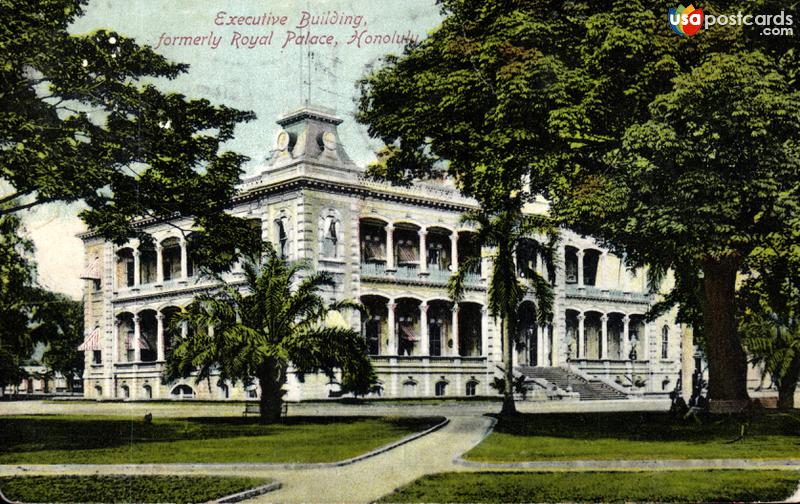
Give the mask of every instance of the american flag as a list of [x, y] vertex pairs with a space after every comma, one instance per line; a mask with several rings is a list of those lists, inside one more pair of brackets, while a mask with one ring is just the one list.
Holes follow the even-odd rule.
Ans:
[[85, 339], [82, 344], [78, 347], [78, 351], [88, 351], [99, 350], [101, 349], [100, 342], [100, 328], [96, 327]]
[[84, 272], [80, 277], [82, 279], [101, 280], [100, 261], [99, 257], [95, 257], [90, 263], [87, 267]]

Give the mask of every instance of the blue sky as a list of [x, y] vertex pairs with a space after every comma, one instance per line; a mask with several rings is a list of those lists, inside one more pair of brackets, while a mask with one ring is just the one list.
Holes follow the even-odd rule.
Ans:
[[[351, 158], [359, 164], [369, 163], [378, 144], [368, 138], [365, 128], [352, 121], [356, 93], [355, 82], [386, 53], [400, 53], [403, 46], [393, 43], [374, 43], [374, 38], [388, 39], [410, 34], [422, 38], [440, 22], [439, 11], [433, 0], [305, 0], [277, 2], [258, 2], [243, 0], [176, 0], [171, 2], [147, 0], [91, 0], [86, 13], [73, 27], [73, 32], [82, 33], [104, 28], [135, 38], [140, 43], [155, 46], [161, 43], [158, 51], [173, 60], [190, 64], [189, 72], [173, 81], [159, 83], [161, 88], [255, 112], [258, 119], [237, 128], [236, 137], [227, 147], [251, 157], [246, 169], [249, 173], [266, 158], [277, 134], [276, 119], [284, 112], [301, 106], [308, 100], [335, 110], [345, 121], [340, 128], [341, 138]], [[82, 244], [74, 235], [84, 229], [76, 214], [80, 206], [50, 205], [25, 215], [26, 228], [36, 242], [40, 281], [50, 288], [79, 298], [82, 286], [78, 278], [83, 266]], [[227, 25], [232, 17], [259, 17], [266, 14], [268, 20], [279, 22], [285, 16], [285, 24], [269, 26]], [[271, 44], [249, 48], [230, 45], [236, 36], [240, 44], [244, 37], [268, 37], [272, 31]], [[165, 37], [207, 37], [201, 46], [164, 45]], [[298, 38], [310, 34], [318, 39], [332, 35], [333, 46], [296, 45]], [[319, 20], [321, 24], [298, 29], [305, 12]], [[362, 16], [362, 21], [356, 28], [347, 16]], [[209, 45], [214, 38], [220, 42], [216, 50]], [[284, 46], [292, 31], [295, 37]], [[361, 37], [348, 44], [358, 32]], [[371, 36], [373, 43], [365, 43]]]

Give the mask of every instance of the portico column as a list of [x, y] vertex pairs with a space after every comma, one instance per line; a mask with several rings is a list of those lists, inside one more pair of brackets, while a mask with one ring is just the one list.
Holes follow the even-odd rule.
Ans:
[[584, 254], [583, 250], [578, 250], [576, 256], [577, 254], [577, 288], [584, 288], [584, 271], [583, 264]]
[[427, 303], [424, 302], [420, 304], [420, 355], [425, 356], [430, 356], [428, 318], [427, 313], [428, 307]]
[[482, 305], [481, 310], [481, 355], [488, 358], [489, 354], [488, 337], [488, 327], [489, 323], [488, 312], [488, 308]]
[[427, 259], [427, 232], [425, 229], [421, 229], [418, 233], [419, 237], [420, 255], [419, 253], [420, 261], [419, 270], [421, 274], [427, 274], [428, 270]]
[[188, 277], [188, 260], [187, 241], [184, 239], [180, 239], [180, 249], [181, 271], [181, 279], [186, 280]]
[[545, 358], [544, 335], [545, 327], [540, 324], [537, 324], [537, 328], [536, 335], [537, 341], [536, 362], [531, 364], [537, 366], [543, 366], [545, 362]]
[[644, 321], [643, 335], [640, 340], [641, 343], [640, 348], [640, 354], [639, 359], [644, 360], [649, 360], [649, 343], [650, 337], [649, 332], [651, 323]]
[[119, 331], [120, 321], [119, 319], [115, 319], [112, 330], [112, 338], [113, 336], [112, 345], [112, 357], [110, 361], [112, 365], [115, 363], [120, 361], [119, 348]]
[[622, 276], [623, 284], [622, 289], [625, 294], [630, 292], [630, 277], [627, 266], [625, 262], [626, 256], [623, 256], [621, 266], [622, 264]]
[[552, 325], [548, 324], [544, 329], [545, 332], [544, 335], [545, 346], [547, 350], [545, 354], [550, 353], [550, 365], [554, 367], [557, 366], [559, 361], [558, 356], [558, 348], [559, 346], [556, 341], [554, 341], [555, 336]]
[[577, 347], [578, 345], [577, 354], [578, 358], [585, 358], [585, 316], [582, 312], [578, 316], [578, 330]]
[[188, 334], [188, 323], [184, 320], [181, 325], [181, 337], [184, 341], [187, 338]]
[[391, 302], [387, 305], [388, 309], [388, 315], [387, 319], [388, 329], [388, 340], [387, 351], [388, 355], [397, 355], [397, 345], [396, 336], [395, 317], [396, 303]]
[[163, 262], [162, 256], [163, 248], [160, 243], [157, 243], [155, 247], [156, 255], [156, 284], [160, 285], [163, 284], [164, 279]]
[[386, 271], [393, 271], [397, 268], [395, 267], [394, 248], [394, 238], [393, 236], [394, 226], [390, 224], [385, 225], [386, 235], [386, 243], [387, 247], [386, 256]]
[[451, 335], [453, 342], [453, 347], [452, 351], [454, 356], [459, 356], [459, 318], [458, 320], [459, 307], [457, 303], [452, 307], [451, 330]]
[[489, 258], [482, 256], [480, 262], [480, 274], [481, 280], [485, 280], [488, 278], [490, 267], [489, 262]]
[[140, 322], [140, 318], [138, 314], [133, 316], [134, 329], [133, 342], [134, 358], [134, 362], [141, 362], [141, 351], [139, 342], [141, 337]]
[[622, 352], [621, 359], [627, 360], [630, 352], [629, 329], [630, 318], [626, 315], [623, 319], [623, 335], [621, 349], [622, 347]]
[[602, 332], [601, 343], [601, 359], [608, 359], [608, 336], [607, 327], [608, 317], [605, 313], [601, 317], [601, 328]]
[[451, 259], [451, 270], [453, 273], [457, 272], [459, 259], [458, 254], [458, 231], [453, 231], [451, 238], [451, 251], [450, 255]]
[[164, 317], [163, 313], [159, 312], [156, 314], [157, 326], [157, 361], [165, 361], [164, 328], [163, 323]]
[[602, 290], [608, 290], [608, 284], [606, 276], [607, 256], [607, 252], [603, 251], [600, 256], [597, 276], [598, 280], [598, 287]]
[[134, 281], [133, 286], [137, 288], [140, 284], [140, 277], [141, 273], [140, 264], [140, 252], [138, 247], [133, 250], [134, 266]]

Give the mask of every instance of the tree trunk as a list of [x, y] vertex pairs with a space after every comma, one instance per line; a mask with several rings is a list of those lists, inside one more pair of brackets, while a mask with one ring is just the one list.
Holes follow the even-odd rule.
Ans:
[[796, 357], [793, 361], [786, 373], [779, 381], [778, 386], [779, 393], [778, 402], [778, 408], [781, 410], [791, 410], [794, 406], [794, 398], [799, 376], [800, 378], [800, 357]]
[[508, 318], [501, 318], [501, 337], [503, 344], [503, 357], [504, 373], [505, 377], [504, 381], [503, 402], [500, 414], [504, 416], [511, 415], [515, 415], [517, 411], [515, 406], [513, 386], [513, 348], [511, 338], [511, 330]]
[[738, 258], [727, 256], [720, 259], [707, 259], [702, 262], [704, 277], [705, 304], [703, 308], [704, 331], [706, 342], [709, 374], [708, 395], [710, 411], [718, 413], [740, 411], [748, 405], [749, 401], [746, 385], [746, 376], [747, 372], [746, 355], [742, 347], [735, 319], [735, 299], [736, 279], [739, 263]]
[[281, 420], [283, 388], [286, 378], [286, 369], [278, 364], [273, 359], [269, 359], [269, 362], [263, 366], [258, 376], [261, 393], [259, 405], [261, 423], [275, 423]]

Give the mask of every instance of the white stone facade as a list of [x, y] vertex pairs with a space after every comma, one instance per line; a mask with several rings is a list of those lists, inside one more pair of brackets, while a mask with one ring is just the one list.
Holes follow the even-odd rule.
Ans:
[[[502, 361], [499, 327], [486, 311], [488, 260], [485, 256], [467, 279], [467, 293], [456, 307], [447, 297], [446, 284], [452, 270], [465, 258], [482, 254], [471, 243], [472, 230], [460, 223], [461, 213], [477, 205], [446, 182], [399, 187], [366, 179], [363, 170], [348, 159], [337, 133], [338, 119], [323, 110], [305, 108], [283, 117], [272, 157], [258, 175], [243, 181], [231, 207], [232, 214], [252, 220], [253, 226], [290, 260], [306, 260], [315, 268], [333, 272], [337, 286], [328, 294], [331, 299], [357, 299], [369, 308], [369, 315], [353, 315], [352, 326], [361, 327], [381, 384], [382, 397], [411, 397], [495, 395], [489, 385]], [[191, 379], [165, 385], [160, 382], [163, 363], [173, 341], [182, 331], [170, 323], [171, 315], [205, 287], [193, 269], [190, 240], [178, 230], [191, 222], [141, 221], [142, 226], [153, 238], [154, 246], [146, 247], [133, 242], [120, 248], [91, 234], [83, 235], [87, 265], [85, 324], [88, 333], [97, 329], [98, 338], [86, 351], [85, 393], [87, 397], [135, 399], [192, 397], [218, 400], [253, 398], [257, 392], [213, 381], [196, 384]], [[516, 258], [555, 278], [555, 317], [553, 325], [542, 327], [534, 322], [535, 304], [525, 303], [521, 331], [525, 342], [516, 348], [515, 366], [574, 366], [584, 373], [628, 387], [631, 377], [638, 382], [637, 393], [662, 393], [673, 389], [680, 370], [681, 352], [680, 328], [674, 323], [674, 313], [647, 324], [642, 317], [656, 297], [645, 292], [644, 272], [628, 273], [619, 260], [588, 239], [564, 231], [556, 272], [548, 272], [536, 258]], [[334, 396], [337, 386], [320, 377], [306, 377], [302, 384], [290, 378], [288, 398], [296, 400]], [[547, 211], [544, 202], [531, 207], [531, 211]], [[230, 280], [241, 279], [235, 269]]]

